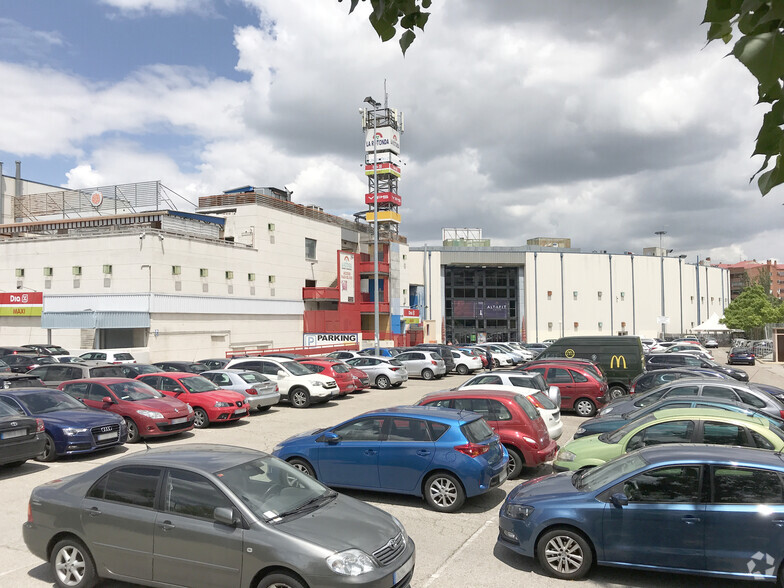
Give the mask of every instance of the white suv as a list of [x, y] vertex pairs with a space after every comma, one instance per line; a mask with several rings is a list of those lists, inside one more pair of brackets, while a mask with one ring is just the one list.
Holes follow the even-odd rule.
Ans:
[[309, 371], [306, 367], [296, 361], [275, 357], [265, 357], [244, 357], [232, 359], [227, 365], [225, 369], [241, 369], [259, 372], [276, 382], [282, 399], [287, 399], [295, 408], [305, 408], [314, 403], [326, 402], [332, 398], [339, 396], [340, 391], [336, 382], [333, 378]]

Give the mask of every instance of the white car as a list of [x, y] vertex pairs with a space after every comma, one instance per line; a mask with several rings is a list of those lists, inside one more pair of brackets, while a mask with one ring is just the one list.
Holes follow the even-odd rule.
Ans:
[[479, 356], [470, 355], [460, 350], [453, 349], [452, 354], [455, 364], [455, 371], [461, 375], [466, 375], [472, 373], [476, 370], [481, 370], [483, 366], [483, 362]]
[[493, 358], [494, 367], [514, 366], [520, 363], [519, 356], [515, 356], [509, 352], [494, 344], [484, 344], [474, 347], [481, 352], [486, 353], [486, 350], [489, 349]]
[[502, 345], [509, 347], [517, 353], [522, 357], [523, 361], [529, 361], [534, 358], [534, 353], [528, 349], [518, 342], [506, 342]]
[[93, 350], [83, 353], [79, 357], [79, 362], [89, 365], [95, 365], [107, 363], [115, 364], [130, 363], [136, 363], [136, 359], [127, 351], [97, 350]]
[[513, 392], [524, 396], [534, 405], [546, 424], [549, 436], [553, 440], [557, 440], [562, 436], [563, 430], [563, 425], [560, 414], [560, 408], [552, 402], [547, 394], [536, 388], [514, 385], [488, 384], [481, 384], [477, 385], [461, 386], [457, 389], [464, 390], [503, 390]]
[[314, 403], [322, 403], [339, 396], [340, 391], [336, 382], [333, 378], [312, 372], [298, 362], [286, 358], [261, 356], [234, 358], [228, 363], [225, 369], [238, 369], [256, 371], [261, 373], [278, 384], [278, 388], [282, 399], [287, 399], [295, 408], [305, 408]]

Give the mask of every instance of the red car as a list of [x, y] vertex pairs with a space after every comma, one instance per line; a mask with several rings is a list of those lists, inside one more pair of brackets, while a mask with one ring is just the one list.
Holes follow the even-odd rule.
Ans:
[[182, 372], [165, 372], [156, 374], [141, 374], [135, 379], [147, 384], [165, 395], [174, 397], [190, 405], [194, 411], [194, 427], [199, 428], [206, 428], [212, 423], [234, 421], [249, 415], [249, 407], [244, 395], [238, 392], [221, 389], [204, 377], [192, 373]]
[[358, 392], [370, 387], [370, 382], [369, 375], [362, 370], [353, 366], [349, 366], [349, 367], [354, 378], [355, 388], [355, 392]]
[[419, 401], [419, 405], [435, 406], [467, 410], [481, 414], [500, 439], [509, 453], [508, 472], [509, 479], [521, 473], [523, 466], [535, 467], [554, 458], [558, 447], [557, 443], [550, 438], [544, 421], [540, 414], [523, 393], [490, 389], [465, 391], [461, 390], [449, 390], [431, 393]]
[[190, 406], [178, 399], [165, 396], [144, 383], [125, 378], [91, 378], [62, 382], [57, 389], [81, 401], [87, 406], [116, 413], [125, 419], [128, 430], [127, 443], [134, 443], [145, 437], [163, 436], [176, 434], [193, 429], [194, 423], [194, 411]]
[[547, 384], [551, 386], [556, 386], [561, 390], [561, 410], [573, 410], [580, 416], [591, 417], [595, 415], [598, 407], [602, 406], [610, 400], [607, 396], [608, 388], [607, 382], [597, 378], [594, 372], [589, 368], [556, 360], [552, 362], [542, 361], [530, 366], [526, 365], [520, 368], [519, 371], [531, 371], [541, 373]]
[[340, 392], [340, 396], [356, 391], [356, 387], [353, 374], [351, 372], [351, 367], [343, 361], [324, 357], [306, 357], [297, 361], [314, 373], [318, 373], [333, 378], [337, 383]]

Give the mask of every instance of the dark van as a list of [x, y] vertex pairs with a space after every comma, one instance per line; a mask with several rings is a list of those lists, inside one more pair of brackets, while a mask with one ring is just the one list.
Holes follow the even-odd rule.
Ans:
[[600, 366], [605, 375], [609, 389], [607, 394], [611, 399], [627, 394], [632, 380], [638, 375], [645, 371], [644, 355], [640, 338], [636, 336], [574, 336], [558, 339], [538, 356], [537, 360], [549, 358], [582, 358], [591, 360]]
[[453, 347], [439, 344], [427, 344], [424, 343], [416, 345], [416, 349], [424, 349], [436, 352], [441, 356], [445, 363], [446, 370], [446, 374], [455, 371], [456, 365], [452, 356]]

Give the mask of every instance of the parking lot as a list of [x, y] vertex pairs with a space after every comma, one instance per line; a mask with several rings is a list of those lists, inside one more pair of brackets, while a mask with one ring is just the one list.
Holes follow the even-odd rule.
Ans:
[[[399, 495], [349, 491], [350, 495], [386, 510], [400, 519], [417, 545], [417, 562], [412, 588], [427, 588], [538, 586], [566, 586], [570, 583], [545, 576], [537, 564], [496, 545], [498, 510], [507, 492], [522, 480], [509, 480], [501, 487], [469, 501], [459, 513], [440, 514], [428, 509], [423, 500]], [[231, 444], [269, 451], [280, 441], [298, 432], [336, 424], [359, 413], [376, 408], [413, 403], [429, 392], [457, 385], [467, 377], [452, 375], [445, 379], [432, 381], [411, 380], [401, 389], [371, 390], [301, 410], [281, 404], [262, 414], [258, 412], [238, 423], [190, 432], [178, 437], [150, 442], [150, 446], [199, 442]], [[52, 586], [53, 580], [46, 564], [29, 553], [22, 540], [21, 526], [26, 517], [28, 496], [33, 487], [56, 478], [83, 471], [129, 451], [145, 451], [145, 444], [137, 444], [79, 459], [66, 459], [49, 464], [29, 462], [13, 471], [0, 471], [0, 489], [3, 503], [0, 509], [0, 526], [4, 530], [0, 544], [0, 586]], [[596, 567], [583, 586], [688, 586], [701, 588], [748, 586], [748, 582], [732, 581]], [[753, 381], [784, 386], [784, 366], [760, 363], [745, 368]], [[566, 412], [563, 416], [564, 432], [561, 443], [569, 440], [582, 419]], [[549, 465], [534, 471], [524, 471], [523, 478], [535, 477], [549, 472]], [[713, 353], [717, 361], [724, 362], [724, 349]], [[115, 582], [106, 582], [103, 586], [122, 586]]]

